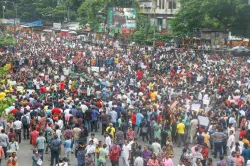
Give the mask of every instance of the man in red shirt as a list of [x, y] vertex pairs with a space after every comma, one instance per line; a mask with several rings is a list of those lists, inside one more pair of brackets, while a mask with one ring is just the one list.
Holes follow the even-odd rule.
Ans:
[[137, 74], [137, 79], [140, 80], [142, 79], [143, 75], [142, 71], [138, 71]]
[[120, 150], [116, 143], [114, 141], [113, 145], [110, 150], [110, 158], [112, 165], [118, 165], [119, 161], [119, 150]]
[[244, 138], [245, 133], [246, 135], [245, 127], [242, 127], [242, 129], [239, 134], [239, 137]]
[[132, 128], [134, 131], [136, 124], [136, 113], [134, 111], [132, 115], [131, 116]]
[[39, 136], [39, 132], [36, 130], [36, 126], [33, 126], [32, 130], [33, 129], [33, 131], [31, 133], [30, 138], [31, 140], [30, 141], [32, 145], [36, 146], [36, 140]]

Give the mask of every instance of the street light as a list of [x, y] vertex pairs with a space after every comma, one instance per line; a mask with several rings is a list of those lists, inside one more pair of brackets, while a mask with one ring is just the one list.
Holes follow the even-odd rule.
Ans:
[[[16, 23], [17, 11], [17, 7], [15, 3], [16, 2], [8, 1], [0, 1], [1, 2], [7, 4], [7, 3], [11, 3], [13, 6], [15, 10], [15, 14], [14, 23], [14, 37], [16, 33]], [[3, 6], [3, 20], [4, 18], [4, 12], [5, 6]]]

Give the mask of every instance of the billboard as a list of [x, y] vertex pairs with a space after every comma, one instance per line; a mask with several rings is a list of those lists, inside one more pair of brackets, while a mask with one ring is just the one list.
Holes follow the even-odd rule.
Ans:
[[108, 13], [108, 25], [110, 28], [127, 29], [134, 29], [136, 28], [136, 24], [137, 10], [134, 8], [109, 8]]

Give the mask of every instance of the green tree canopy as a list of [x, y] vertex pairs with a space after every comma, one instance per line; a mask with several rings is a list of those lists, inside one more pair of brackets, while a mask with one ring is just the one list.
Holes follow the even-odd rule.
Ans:
[[211, 28], [216, 28], [224, 30], [230, 30], [234, 35], [239, 36], [243, 36], [247, 37], [250, 36], [249, 31], [250, 17], [250, 6], [246, 4], [246, 0], [203, 0], [199, 1], [195, 0], [186, 0], [181, 2], [181, 7], [171, 22], [172, 32], [175, 36], [182, 37], [191, 36], [194, 29]]

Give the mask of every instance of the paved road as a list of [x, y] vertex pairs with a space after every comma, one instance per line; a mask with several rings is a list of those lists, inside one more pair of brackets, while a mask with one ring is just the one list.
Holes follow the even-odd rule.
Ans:
[[[29, 141], [25, 140], [19, 145], [20, 147], [20, 149], [17, 156], [18, 158], [18, 162], [19, 166], [32, 166], [32, 150], [33, 146], [29, 144]], [[174, 151], [174, 165], [177, 165], [179, 161], [181, 153], [181, 148], [179, 148], [175, 146]], [[45, 154], [44, 158], [44, 162], [43, 165], [45, 166], [49, 166], [50, 164], [49, 157], [50, 159], [50, 154]], [[72, 160], [71, 165], [73, 166], [77, 166], [77, 162], [75, 156], [74, 158], [74, 154], [72, 154]], [[104, 140], [104, 138], [101, 134], [101, 132], [97, 132], [96, 134], [96, 138], [99, 140]], [[137, 137], [140, 145], [145, 145], [149, 143], [147, 141], [143, 142], [141, 138], [139, 137]], [[6, 162], [4, 159], [2, 162], [2, 166], [6, 166]], [[109, 160], [108, 159], [107, 166], [111, 166], [111, 164]], [[210, 157], [212, 157], [211, 154]], [[61, 153], [64, 154], [63, 152]], [[120, 162], [121, 164], [121, 159]], [[64, 155], [60, 155], [62, 156]], [[215, 161], [216, 163], [216, 160]]]

